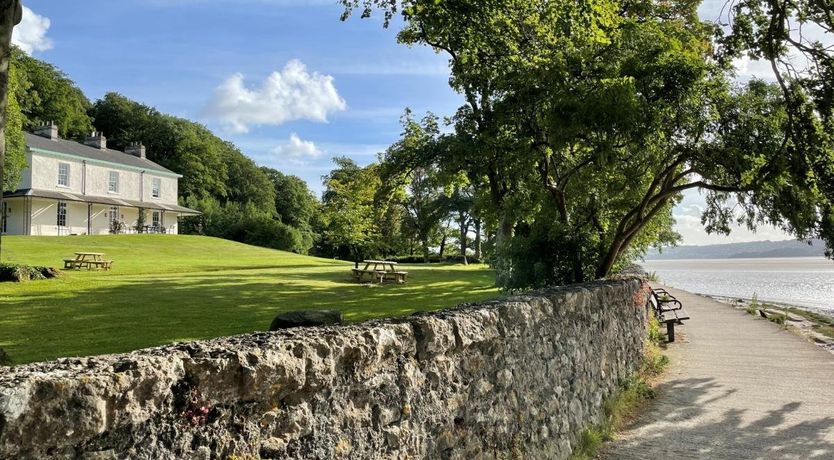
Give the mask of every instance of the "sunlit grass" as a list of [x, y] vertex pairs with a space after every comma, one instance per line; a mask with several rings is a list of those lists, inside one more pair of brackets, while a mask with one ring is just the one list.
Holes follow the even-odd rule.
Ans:
[[15, 363], [125, 351], [178, 341], [216, 337], [267, 329], [273, 317], [281, 311], [324, 308], [340, 310], [347, 321], [406, 315], [418, 311], [433, 310], [496, 296], [493, 272], [482, 266], [433, 265], [429, 266], [400, 266], [409, 272], [409, 282], [404, 285], [362, 285], [351, 282], [349, 263], [254, 247], [208, 237], [160, 235], [123, 235], [115, 236], [40, 237], [3, 237], [3, 262], [62, 267], [62, 259], [78, 251], [101, 252], [116, 262], [111, 272], [70, 271], [55, 280], [0, 284], [0, 344]]

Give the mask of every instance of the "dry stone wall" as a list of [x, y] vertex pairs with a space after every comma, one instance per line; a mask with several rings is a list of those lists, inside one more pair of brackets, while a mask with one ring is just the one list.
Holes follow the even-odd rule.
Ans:
[[337, 458], [567, 458], [582, 429], [600, 417], [603, 401], [637, 368], [645, 338], [645, 284], [637, 279], [602, 282], [548, 290], [433, 313], [342, 327], [303, 328], [271, 333], [260, 333], [142, 350], [127, 354], [61, 360], [0, 370], [0, 458], [166, 459]]

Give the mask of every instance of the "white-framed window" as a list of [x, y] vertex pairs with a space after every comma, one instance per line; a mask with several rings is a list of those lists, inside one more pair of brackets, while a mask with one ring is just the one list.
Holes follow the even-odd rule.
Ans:
[[69, 187], [70, 183], [69, 174], [70, 176], [70, 164], [66, 163], [59, 163], [58, 166], [58, 183], [57, 181], [58, 186]]
[[161, 179], [159, 178], [153, 178], [152, 181], [152, 197], [155, 198], [160, 198], [161, 196]]
[[115, 171], [110, 171], [109, 174], [108, 191], [111, 193], [119, 193], [119, 172]]
[[152, 226], [157, 228], [161, 226], [161, 215], [160, 211], [153, 211], [152, 214]]
[[56, 221], [58, 227], [67, 227], [67, 202], [58, 202], [57, 207], [57, 223]]

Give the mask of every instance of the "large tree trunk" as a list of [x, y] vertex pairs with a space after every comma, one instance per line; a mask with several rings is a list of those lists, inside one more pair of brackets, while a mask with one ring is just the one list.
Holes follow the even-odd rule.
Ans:
[[[11, 37], [14, 26], [22, 20], [22, 8], [20, 0], [0, 0], [0, 210], [3, 206], [3, 198], [5, 174], [5, 137], [6, 111], [8, 96], [9, 65], [11, 52]], [[0, 233], [0, 261], [2, 257], [2, 237]]]
[[439, 248], [439, 257], [442, 262], [443, 258], [447, 239], [447, 236], [444, 231], [444, 235], [442, 236]]
[[494, 265], [496, 276], [496, 281], [498, 286], [507, 286], [512, 278], [512, 269], [511, 262], [505, 252], [513, 237], [514, 229], [514, 223], [508, 212], [504, 211], [495, 236], [495, 247]]

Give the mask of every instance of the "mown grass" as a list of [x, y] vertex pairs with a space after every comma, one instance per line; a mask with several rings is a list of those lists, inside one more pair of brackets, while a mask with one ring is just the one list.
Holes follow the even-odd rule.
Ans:
[[120, 352], [161, 344], [267, 330], [273, 317], [282, 311], [325, 308], [340, 310], [347, 322], [404, 315], [417, 311], [433, 310], [497, 296], [493, 272], [481, 265], [459, 266], [448, 265], [400, 266], [410, 272], [407, 285], [362, 285], [351, 282], [350, 263], [260, 248], [208, 237], [161, 235], [121, 235], [117, 236], [33, 237], [3, 237], [3, 262], [61, 267], [63, 259], [77, 251], [102, 252], [116, 263], [110, 272], [68, 271], [59, 279], [21, 283], [0, 283], [0, 348], [4, 348], [15, 364], [64, 357]]

